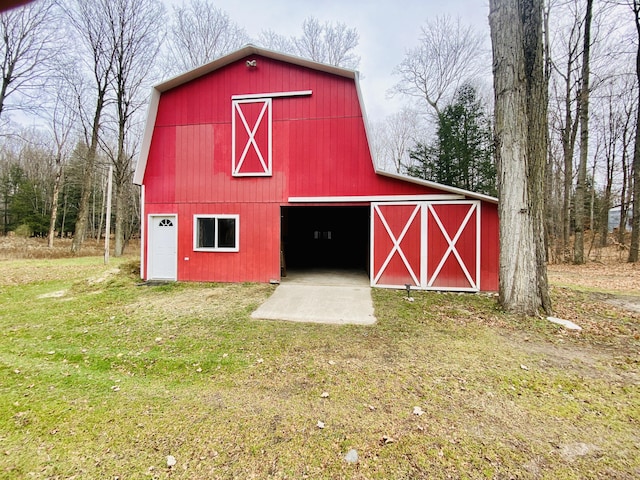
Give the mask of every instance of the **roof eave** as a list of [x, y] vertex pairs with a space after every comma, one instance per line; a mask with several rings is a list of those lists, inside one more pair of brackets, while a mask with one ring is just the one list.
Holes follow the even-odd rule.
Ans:
[[444, 191], [455, 194], [461, 195], [468, 198], [476, 199], [490, 203], [498, 204], [498, 199], [488, 195], [478, 193], [455, 187], [445, 185], [435, 182], [414, 177], [407, 175], [399, 174], [381, 170], [376, 167], [376, 173], [380, 175], [428, 187]]
[[206, 64], [157, 84], [154, 88], [160, 92], [164, 92], [205, 75], [250, 55], [254, 54], [281, 61], [353, 79], [356, 77], [357, 71], [317, 62], [303, 58], [255, 46], [250, 44]]

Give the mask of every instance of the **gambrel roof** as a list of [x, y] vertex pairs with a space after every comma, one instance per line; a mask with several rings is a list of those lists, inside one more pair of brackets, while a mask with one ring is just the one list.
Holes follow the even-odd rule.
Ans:
[[[147, 164], [161, 94], [226, 66], [251, 55], [257, 55], [322, 72], [344, 77], [354, 81], [363, 118], [370, 153], [371, 151], [371, 137], [359, 83], [359, 75], [357, 71], [325, 64], [259, 47], [248, 45], [240, 49], [197, 68], [155, 85], [152, 89], [139, 158], [134, 175], [133, 184], [142, 185]], [[477, 199], [497, 204], [497, 199], [493, 197], [405, 175], [388, 172], [379, 168], [375, 159], [372, 154], [373, 167], [376, 174], [436, 189], [467, 198]]]

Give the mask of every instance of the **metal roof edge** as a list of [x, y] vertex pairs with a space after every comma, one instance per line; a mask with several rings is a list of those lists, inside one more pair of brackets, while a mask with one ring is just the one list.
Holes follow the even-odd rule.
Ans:
[[445, 191], [451, 193], [462, 195], [466, 197], [480, 200], [496, 204], [498, 203], [498, 199], [495, 197], [470, 191], [455, 187], [445, 185], [435, 182], [401, 174], [394, 173], [379, 169], [376, 166], [376, 174], [420, 185]]
[[[324, 72], [348, 78], [355, 81], [361, 108], [364, 119], [365, 114], [358, 81], [358, 71], [321, 63], [295, 56], [263, 48], [249, 44], [237, 50], [206, 64], [155, 85], [152, 89], [139, 158], [134, 174], [133, 184], [142, 185], [150, 148], [161, 93], [189, 82], [248, 56], [254, 54]], [[368, 136], [367, 141], [370, 147]]]
[[161, 92], [164, 92], [205, 75], [250, 55], [254, 54], [320, 71], [326, 72], [353, 79], [357, 76], [357, 71], [326, 64], [287, 54], [248, 44], [241, 48], [228, 54], [218, 58], [208, 63], [157, 84], [154, 88]]
[[145, 126], [138, 161], [134, 172], [133, 183], [137, 185], [142, 185], [152, 139], [160, 98], [160, 92], [153, 86], [147, 112]]

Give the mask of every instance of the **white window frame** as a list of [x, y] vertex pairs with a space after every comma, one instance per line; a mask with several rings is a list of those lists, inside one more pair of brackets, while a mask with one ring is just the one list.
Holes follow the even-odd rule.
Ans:
[[[193, 231], [193, 251], [214, 252], [238, 252], [240, 243], [239, 232], [240, 232], [239, 225], [239, 215], [235, 214], [194, 214]], [[218, 237], [218, 220], [222, 219], [233, 219], [235, 222], [235, 247], [217, 247]], [[213, 247], [198, 247], [199, 230], [198, 229], [200, 219], [216, 219], [216, 228], [214, 240], [217, 245]]]

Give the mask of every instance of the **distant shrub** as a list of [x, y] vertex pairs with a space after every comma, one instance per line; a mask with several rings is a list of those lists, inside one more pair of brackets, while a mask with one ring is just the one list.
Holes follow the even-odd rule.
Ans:
[[24, 238], [28, 238], [32, 236], [33, 232], [30, 226], [26, 224], [22, 224], [15, 228], [14, 232], [16, 236]]

